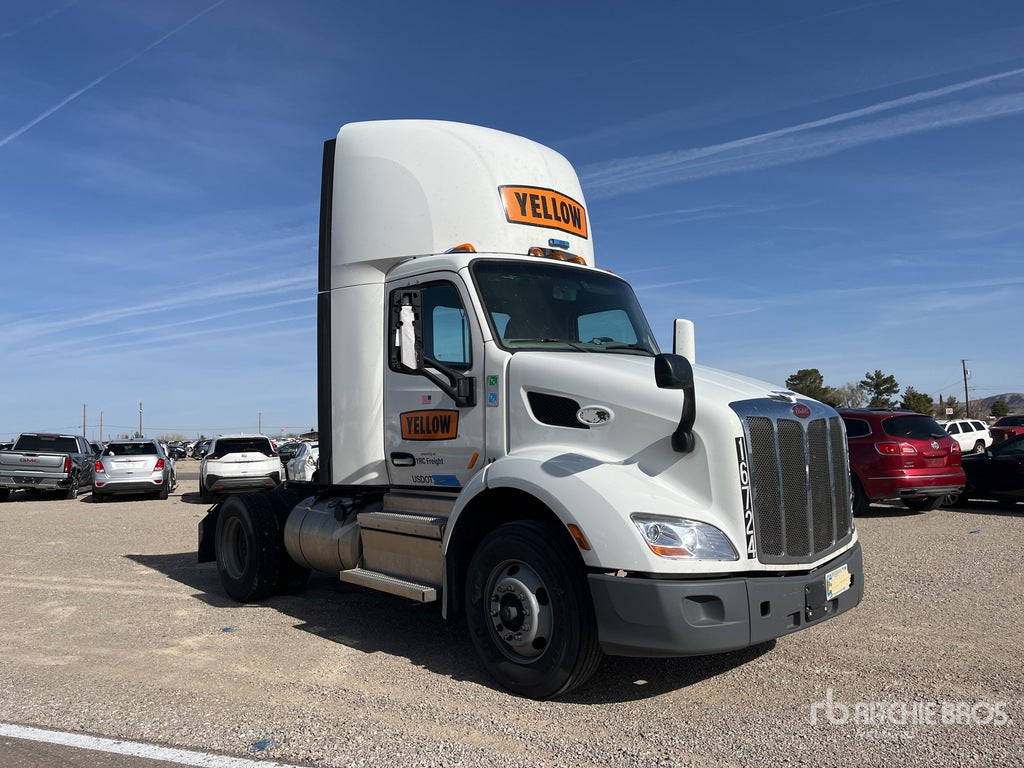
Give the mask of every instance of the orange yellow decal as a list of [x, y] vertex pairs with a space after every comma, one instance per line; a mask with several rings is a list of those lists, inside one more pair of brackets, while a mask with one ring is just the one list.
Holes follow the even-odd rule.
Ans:
[[565, 195], [550, 189], [528, 186], [505, 185], [498, 187], [504, 206], [508, 222], [556, 229], [587, 239], [588, 229], [586, 210], [581, 203]]
[[422, 411], [405, 412], [400, 414], [401, 434], [403, 440], [446, 440], [456, 438], [458, 433], [458, 422], [459, 412], [455, 410], [420, 410]]

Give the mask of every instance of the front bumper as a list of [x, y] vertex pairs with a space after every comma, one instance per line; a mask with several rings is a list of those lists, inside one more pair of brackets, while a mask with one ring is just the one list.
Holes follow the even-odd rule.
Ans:
[[[749, 647], [818, 624], [859, 604], [863, 595], [863, 570], [861, 546], [858, 541], [854, 547], [810, 573], [757, 576], [742, 576], [703, 580], [670, 580], [591, 574], [589, 579], [602, 649], [610, 655], [661, 657], [711, 654]], [[845, 565], [852, 577], [849, 589], [830, 600], [824, 599], [824, 576]]]

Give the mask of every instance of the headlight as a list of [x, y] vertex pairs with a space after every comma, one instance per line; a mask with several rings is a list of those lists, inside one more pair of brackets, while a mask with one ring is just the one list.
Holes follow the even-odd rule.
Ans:
[[738, 560], [738, 553], [729, 540], [719, 529], [709, 524], [684, 518], [652, 514], [635, 513], [631, 515], [631, 519], [638, 529], [651, 551], [660, 557], [673, 558], [685, 558], [711, 560]]

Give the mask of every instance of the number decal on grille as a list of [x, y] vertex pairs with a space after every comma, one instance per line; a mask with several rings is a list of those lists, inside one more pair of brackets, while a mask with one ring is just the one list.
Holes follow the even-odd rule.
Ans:
[[744, 437], [737, 437], [736, 445], [741, 493], [743, 508], [746, 542], [746, 554], [748, 559], [755, 559], [756, 553], [752, 493], [746, 443]]

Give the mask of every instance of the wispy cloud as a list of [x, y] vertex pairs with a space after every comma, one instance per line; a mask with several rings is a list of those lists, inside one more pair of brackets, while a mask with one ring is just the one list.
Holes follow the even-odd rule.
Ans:
[[[607, 198], [677, 182], [786, 164], [837, 153], [852, 147], [915, 133], [991, 119], [1024, 111], [1024, 90], [1017, 81], [1024, 81], [1024, 67], [909, 95], [780, 129], [709, 146], [613, 160], [584, 168], [580, 176], [588, 198]], [[1009, 92], [984, 94], [964, 100], [953, 100], [933, 106], [927, 104], [971, 91], [980, 91], [997, 85], [1014, 85]]]
[[8, 39], [15, 36], [28, 29], [46, 21], [56, 16], [71, 7], [77, 4], [80, 0], [71, 0], [62, 6], [57, 7], [18, 26], [13, 29], [4, 32], [0, 32], [0, 40]]
[[0, 147], [3, 147], [77, 98], [101, 83], [165, 41], [227, 1], [218, 0], [213, 4], [201, 11], [139, 51], [77, 90], [10, 134], [0, 139]]

